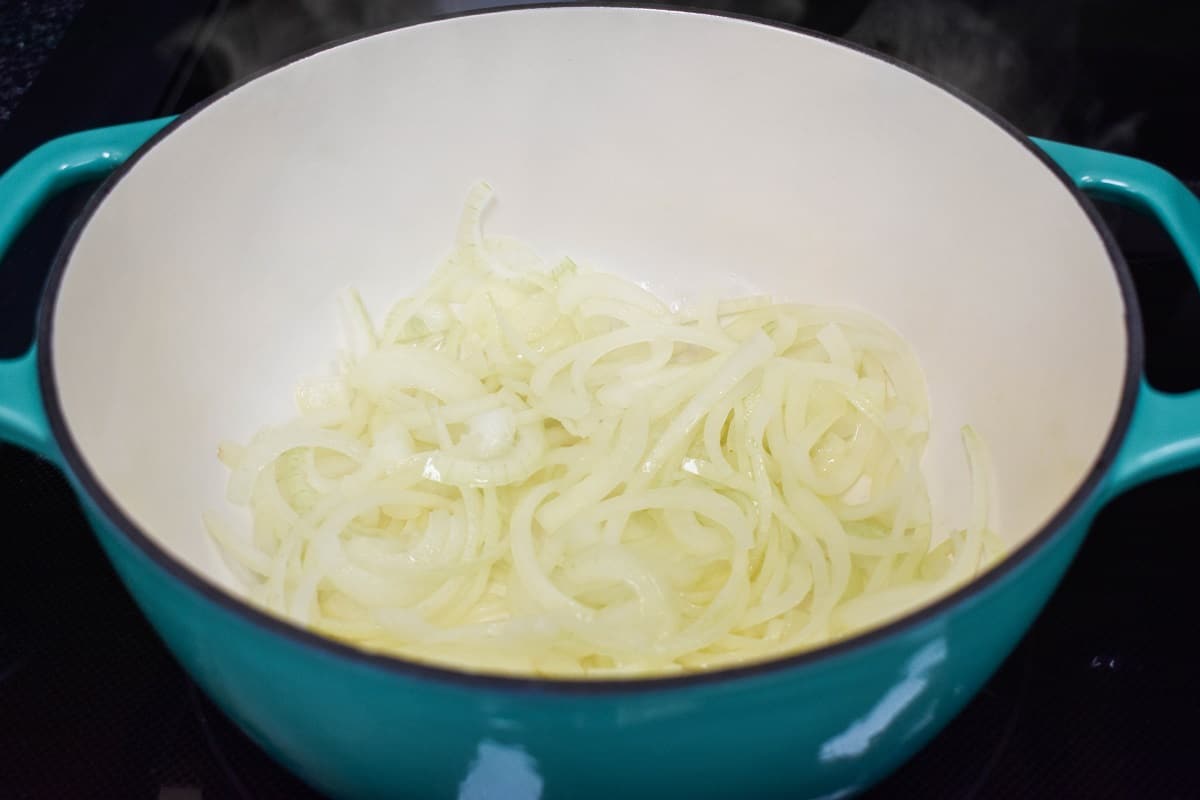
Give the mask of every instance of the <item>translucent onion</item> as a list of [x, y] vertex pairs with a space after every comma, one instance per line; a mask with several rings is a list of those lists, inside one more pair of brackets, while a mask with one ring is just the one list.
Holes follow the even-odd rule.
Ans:
[[222, 443], [218, 457], [230, 470], [228, 500], [248, 510], [248, 532], [209, 513], [204, 523], [251, 599], [273, 613], [366, 648], [467, 670], [565, 677], [639, 676], [725, 667], [811, 648], [872, 628], [930, 602], [967, 581], [1002, 553], [1001, 541], [989, 527], [991, 469], [985, 444], [970, 428], [962, 429], [974, 488], [970, 516], [962, 530], [933, 532], [929, 499], [919, 466], [930, 426], [923, 373], [905, 342], [879, 321], [857, 311], [774, 302], [770, 297], [714, 298], [677, 310], [639, 285], [565, 261], [548, 264], [517, 240], [484, 237], [481, 222], [491, 190], [484, 183], [471, 190], [452, 251], [416, 295], [398, 301], [377, 328], [357, 292], [339, 296], [345, 342], [339, 374], [302, 382], [297, 394], [298, 419], [260, 432], [248, 444]]

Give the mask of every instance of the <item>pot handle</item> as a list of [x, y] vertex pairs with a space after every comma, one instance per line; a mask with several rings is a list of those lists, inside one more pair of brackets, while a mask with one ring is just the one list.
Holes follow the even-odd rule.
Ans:
[[[1175, 177], [1155, 165], [1133, 158], [1056, 142], [1034, 139], [1070, 176], [1082, 190], [1103, 199], [1115, 200], [1136, 206], [1154, 215], [1176, 244], [1196, 283], [1200, 286], [1200, 200]], [[1200, 390], [1179, 394], [1168, 394], [1152, 388], [1142, 376], [1129, 430], [1108, 474], [1108, 486], [1111, 493], [1119, 493], [1146, 481], [1200, 465]]]
[[[80, 132], [52, 140], [33, 150], [0, 176], [0, 260], [26, 223], [52, 194], [84, 181], [100, 177], [112, 171], [171, 120], [164, 118]], [[21, 357], [0, 361], [0, 441], [16, 444], [57, 463], [58, 452], [45, 415], [38, 382], [36, 343]]]

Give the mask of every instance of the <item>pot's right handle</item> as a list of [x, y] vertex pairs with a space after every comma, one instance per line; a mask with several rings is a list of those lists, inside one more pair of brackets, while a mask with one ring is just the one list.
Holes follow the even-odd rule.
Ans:
[[[1155, 165], [1133, 158], [1071, 145], [1034, 139], [1067, 173], [1081, 189], [1100, 198], [1120, 201], [1143, 208], [1155, 216], [1173, 239], [1188, 266], [1195, 281], [1200, 285], [1200, 200], [1175, 177]], [[1167, 394], [1150, 387], [1143, 376], [1128, 433], [1107, 478], [1113, 492], [1120, 492], [1151, 479], [1200, 465], [1200, 390], [1179, 394]]]
[[[74, 185], [109, 173], [171, 120], [165, 118], [74, 133], [48, 142], [25, 156], [0, 177], [0, 259], [38, 208], [53, 194]], [[56, 460], [56, 448], [46, 420], [38, 385], [36, 344], [22, 356], [8, 360], [0, 359], [0, 440], [16, 444], [52, 460]]]

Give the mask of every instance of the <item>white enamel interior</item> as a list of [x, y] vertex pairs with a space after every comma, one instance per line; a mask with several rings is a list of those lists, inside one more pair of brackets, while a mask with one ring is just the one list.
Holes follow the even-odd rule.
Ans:
[[479, 178], [492, 182], [500, 198], [487, 220], [488, 231], [517, 235], [549, 255], [569, 253], [590, 266], [631, 276], [673, 296], [705, 287], [738, 292], [754, 286], [795, 300], [860, 307], [885, 318], [913, 343], [926, 369], [936, 426], [926, 464], [940, 525], [964, 522], [970, 485], [957, 429], [969, 421], [989, 440], [996, 461], [997, 523], [1013, 544], [1035, 533], [1078, 487], [1098, 455], [1120, 403], [1127, 347], [1122, 296], [1102, 240], [1075, 199], [1025, 145], [961, 101], [906, 71], [828, 41], [732, 19], [655, 10], [560, 8], [516, 11], [430, 23], [362, 39], [293, 63], [240, 88], [197, 114], [143, 156], [100, 205], [71, 256], [55, 312], [52, 358], [67, 426], [101, 485], [127, 514], [176, 557], [223, 586], [232, 580], [201, 526], [201, 510], [227, 508], [215, 444], [292, 416], [292, 389], [299, 378], [328, 370], [339, 344], [334, 293], [353, 283], [378, 311], [417, 285], [449, 245], [464, 193]]

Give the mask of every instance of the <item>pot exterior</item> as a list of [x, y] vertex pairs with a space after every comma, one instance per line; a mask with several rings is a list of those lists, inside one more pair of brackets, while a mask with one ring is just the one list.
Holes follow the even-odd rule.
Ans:
[[660, 797], [846, 797], [866, 788], [899, 766], [944, 727], [1000, 665], [1044, 605], [1082, 541], [1098, 504], [1090, 503], [1020, 567], [925, 622], [835, 657], [736, 679], [625, 693], [556, 692], [537, 688], [499, 689], [451, 683], [348, 660], [257, 624], [193, 591], [136, 548], [80, 494], [102, 545], [133, 597], [186, 670], [240, 727], [273, 756], [312, 785], [337, 798], [449, 797], [562, 798]]

